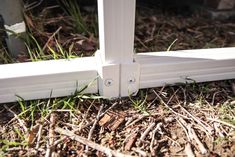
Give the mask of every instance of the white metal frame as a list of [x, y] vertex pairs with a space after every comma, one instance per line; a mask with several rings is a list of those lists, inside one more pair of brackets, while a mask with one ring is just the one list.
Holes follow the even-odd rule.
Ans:
[[84, 92], [87, 93], [95, 93], [99, 92], [102, 96], [111, 97], [127, 96], [136, 92], [140, 89], [161, 86], [166, 84], [183, 83], [186, 81], [194, 80], [197, 82], [231, 79], [235, 78], [235, 48], [202, 49], [200, 50], [190, 50], [170, 52], [155, 52], [134, 54], [133, 48], [134, 40], [135, 0], [98, 0], [99, 18], [100, 48], [94, 57], [90, 57], [67, 60], [60, 60], [0, 65], [0, 103], [17, 101], [19, 96], [26, 100], [65, 96], [70, 95], [87, 85], [90, 84]]

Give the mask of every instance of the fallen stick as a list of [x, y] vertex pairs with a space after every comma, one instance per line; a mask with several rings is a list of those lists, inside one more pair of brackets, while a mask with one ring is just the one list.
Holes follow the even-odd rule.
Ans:
[[158, 123], [152, 133], [151, 141], [150, 146], [150, 151], [152, 156], [156, 156], [156, 148], [158, 147], [154, 146], [156, 140], [155, 136], [157, 132], [157, 131], [161, 130], [162, 123]]
[[132, 147], [136, 141], [138, 134], [136, 131], [133, 133], [125, 139], [123, 143], [125, 144], [124, 149], [126, 151], [132, 150], [131, 149]]
[[206, 130], [207, 130], [208, 133], [209, 131], [209, 135], [213, 135], [214, 131], [214, 130], [211, 126], [204, 122], [199, 118], [198, 118], [193, 115], [188, 111], [181, 105], [179, 103], [179, 105], [183, 110], [185, 112], [195, 121], [200, 125]]
[[67, 136], [73, 140], [75, 140], [79, 142], [92, 148], [104, 153], [108, 156], [121, 157], [132, 157], [134, 156], [124, 154], [119, 152], [103, 146], [91, 141], [86, 139], [86, 138], [79, 136], [75, 134], [74, 133], [74, 132], [67, 130], [61, 129], [63, 128], [56, 127], [55, 130], [55, 132], [62, 134], [66, 136]]
[[49, 38], [46, 43], [43, 47], [42, 51], [45, 51], [46, 47], [48, 47], [48, 45], [50, 42], [54, 37], [62, 28], [61, 25]]
[[[106, 110], [100, 114], [100, 117], [103, 117], [106, 113], [112, 109], [118, 104], [120, 103], [116, 102], [113, 104]], [[80, 131], [85, 128], [95, 123], [93, 122], [96, 120], [92, 120], [92, 121], [85, 125], [86, 126], [81, 126], [78, 130]], [[76, 129], [76, 131], [77, 131], [77, 130]]]
[[174, 93], [168, 101], [167, 103], [165, 102], [164, 101], [160, 96], [154, 89], [153, 91], [155, 94], [166, 107], [173, 113], [177, 116], [182, 117], [185, 119], [191, 119], [189, 118], [188, 117], [176, 112], [175, 110], [171, 108], [168, 104], [170, 103], [174, 96], [177, 92], [177, 91]]
[[235, 129], [235, 126], [231, 124], [224, 121], [218, 120], [220, 119], [216, 119], [208, 118], [207, 116], [207, 119], [211, 121], [220, 123], [228, 126], [234, 129]]
[[36, 147], [36, 150], [39, 149], [41, 137], [42, 137], [42, 133], [43, 125], [40, 124], [39, 127], [37, 140], [36, 145], [35, 149]]
[[4, 108], [10, 112], [12, 113], [19, 123], [19, 124], [23, 129], [25, 132], [26, 136], [25, 137], [29, 136], [28, 135], [28, 128], [27, 128], [24, 120], [20, 119], [18, 115], [8, 107], [9, 106], [4, 105]]
[[184, 150], [187, 156], [190, 157], [195, 157], [195, 154], [194, 154], [190, 143], [187, 143], [185, 147], [185, 150]]
[[198, 148], [203, 155], [207, 154], [208, 152], [204, 145], [203, 144], [198, 137], [194, 129], [189, 125], [187, 126], [190, 137], [195, 140], [198, 146]]
[[140, 138], [140, 142], [141, 144], [142, 140], [143, 142], [146, 137], [156, 124], [154, 121], [152, 124], [150, 124], [141, 136]]
[[142, 115], [140, 116], [136, 119], [130, 122], [128, 122], [125, 124], [125, 128], [131, 126], [132, 126], [136, 123], [149, 116], [147, 115]]
[[54, 147], [50, 147], [54, 145], [55, 137], [55, 132], [54, 128], [55, 130], [56, 120], [56, 115], [55, 113], [51, 113], [50, 116], [50, 122], [49, 129], [48, 133], [49, 139], [47, 146], [45, 157], [51, 157], [54, 151]]
[[185, 122], [183, 118], [179, 117], [180, 118], [176, 119], [177, 121], [184, 131], [189, 142], [190, 140], [191, 142], [191, 139], [188, 132], [187, 131], [186, 126], [187, 128], [187, 123]]
[[[92, 135], [97, 124], [100, 118], [101, 113], [104, 107], [103, 103], [102, 105], [101, 105], [95, 120], [92, 126], [92, 127], [89, 132], [88, 137], [88, 138], [86, 139], [91, 140]], [[87, 145], [86, 147], [86, 151], [88, 151], [89, 147]]]

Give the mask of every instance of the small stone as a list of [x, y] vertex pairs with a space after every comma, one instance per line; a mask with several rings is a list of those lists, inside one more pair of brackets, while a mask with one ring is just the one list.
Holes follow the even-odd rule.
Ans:
[[70, 151], [69, 149], [69, 155], [72, 155], [77, 154], [75, 150], [71, 149]]

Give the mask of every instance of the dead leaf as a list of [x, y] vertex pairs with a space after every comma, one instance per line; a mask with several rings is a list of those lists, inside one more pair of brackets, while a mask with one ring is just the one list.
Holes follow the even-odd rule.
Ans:
[[36, 124], [29, 132], [28, 139], [28, 144], [31, 148], [34, 143], [36, 138], [36, 136], [38, 132], [39, 128], [40, 125]]
[[127, 151], [131, 150], [131, 149], [137, 138], [137, 135], [139, 134], [135, 133], [134, 134], [130, 136], [126, 144], [125, 145], [124, 149]]
[[124, 122], [125, 118], [126, 117], [120, 116], [122, 117], [117, 117], [117, 118], [112, 124], [111, 128], [109, 128], [113, 131], [114, 131]]
[[112, 119], [112, 115], [109, 114], [111, 113], [108, 113], [104, 115], [103, 118], [100, 119], [99, 124], [100, 126], [104, 126], [106, 124]]

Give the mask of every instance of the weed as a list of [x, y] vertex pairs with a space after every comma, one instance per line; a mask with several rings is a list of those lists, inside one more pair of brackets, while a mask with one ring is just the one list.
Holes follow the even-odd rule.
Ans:
[[0, 143], [4, 144], [3, 145], [0, 149], [2, 152], [8, 151], [6, 150], [10, 148], [10, 147], [25, 146], [28, 144], [24, 142], [22, 143], [23, 142], [18, 142], [6, 140], [0, 140]]
[[[28, 50], [28, 51], [31, 61], [37, 61], [42, 60], [42, 56], [46, 56], [43, 52], [43, 51], [41, 47], [37, 41], [34, 37], [33, 35], [29, 34], [28, 35], [28, 43], [27, 41], [28, 45], [27, 43], [26, 46]], [[34, 49], [30, 47], [30, 43], [29, 45], [30, 42], [34, 44], [33, 45], [35, 48]]]
[[98, 16], [96, 13], [94, 16], [94, 21], [92, 21], [91, 27], [92, 25], [91, 30], [94, 34], [95, 37], [98, 37], [99, 32], [98, 27]]
[[88, 33], [88, 31], [82, 16], [80, 10], [80, 8], [77, 1], [75, 0], [68, 0], [70, 1], [64, 0], [57, 0], [57, 1], [61, 7], [66, 13], [72, 17], [75, 23], [75, 28], [78, 33]]
[[166, 51], [170, 51], [173, 45], [175, 44], [178, 39], [175, 39], [170, 45], [167, 49]]
[[31, 43], [33, 43], [33, 48], [30, 47], [30, 44], [27, 45], [28, 52], [30, 57], [31, 61], [38, 61], [54, 59], [54, 60], [59, 59], [68, 59], [75, 58], [77, 57], [73, 51], [72, 52], [73, 46], [73, 44], [70, 46], [68, 51], [64, 50], [62, 46], [57, 40], [58, 39], [54, 39], [56, 44], [54, 50], [52, 47], [48, 46], [47, 45], [48, 51], [46, 54], [43, 49], [38, 42], [34, 37], [33, 35], [29, 34], [29, 38], [31, 39]]
[[225, 103], [220, 107], [219, 111], [220, 119], [233, 125], [235, 125], [235, 108], [233, 104], [229, 103]]
[[220, 137], [216, 138], [217, 139], [213, 142], [216, 144], [219, 144], [223, 142], [229, 142], [231, 140], [227, 137]]
[[17, 38], [23, 39], [22, 38], [20, 35], [21, 34], [18, 34], [10, 30], [5, 29], [1, 29], [0, 27], [0, 65], [1, 63], [5, 64], [12, 63], [13, 61], [12, 57], [10, 55], [7, 50], [6, 46], [6, 42], [5, 44], [4, 40], [1, 39], [1, 32], [4, 32], [6, 35], [6, 32], [9, 32]]
[[0, 65], [1, 63], [6, 64], [14, 62], [13, 61], [11, 57], [8, 53], [6, 49], [3, 45], [1, 41], [0, 42]]
[[[35, 121], [35, 117], [41, 117], [42, 119], [48, 115], [50, 113], [57, 110], [57, 109], [61, 110], [69, 110], [72, 112], [74, 112], [76, 107], [75, 106], [77, 101], [81, 101], [81, 102], [87, 99], [91, 99], [94, 100], [104, 98], [104, 97], [92, 95], [88, 95], [81, 93], [94, 83], [93, 80], [92, 82], [87, 85], [86, 85], [80, 89], [75, 91], [73, 95], [67, 97], [61, 98], [53, 98], [55, 99], [50, 98], [47, 100], [38, 100], [24, 101], [24, 99], [19, 96], [17, 96], [19, 101], [18, 101], [21, 111], [21, 113], [17, 115], [22, 119], [27, 121], [30, 122], [32, 128], [33, 124], [34, 126]], [[52, 90], [51, 94], [52, 96], [52, 92], [53, 92]]]
[[140, 112], [146, 115], [149, 115], [149, 112], [147, 112], [147, 108], [146, 104], [147, 94], [144, 95], [143, 91], [140, 91], [140, 100], [139, 98], [135, 100], [130, 97], [132, 96], [129, 96], [130, 101], [131, 101], [134, 108]]

